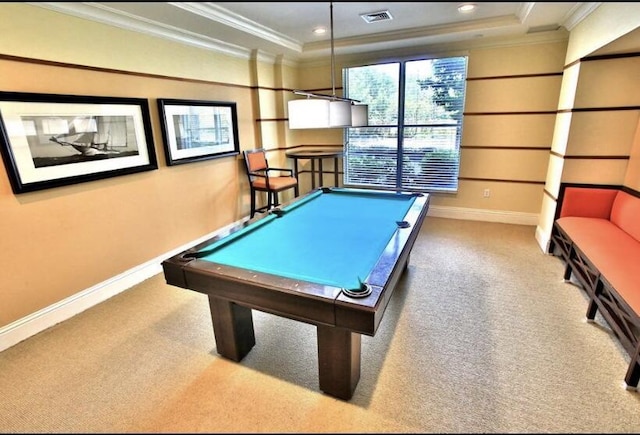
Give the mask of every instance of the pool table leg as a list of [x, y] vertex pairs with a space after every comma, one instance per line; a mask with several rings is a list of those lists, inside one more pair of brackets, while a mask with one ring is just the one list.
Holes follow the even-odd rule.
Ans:
[[243, 359], [249, 352], [255, 344], [255, 337], [251, 309], [225, 300], [214, 297], [209, 294], [209, 302], [216, 344], [217, 352], [222, 356], [237, 362]]
[[341, 399], [348, 400], [352, 397], [360, 377], [361, 347], [361, 335], [342, 328], [321, 325], [317, 325], [317, 335], [319, 370], [319, 388], [326, 393]]

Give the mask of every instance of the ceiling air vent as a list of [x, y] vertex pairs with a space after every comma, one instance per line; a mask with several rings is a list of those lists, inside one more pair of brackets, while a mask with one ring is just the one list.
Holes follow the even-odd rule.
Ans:
[[556, 24], [552, 24], [548, 25], [545, 25], [530, 27], [527, 32], [529, 34], [537, 33], [541, 32], [554, 31], [559, 30], [561, 26], [560, 26]]
[[370, 23], [382, 21], [392, 20], [393, 18], [389, 11], [385, 9], [385, 11], [374, 12], [360, 15], [367, 23]]

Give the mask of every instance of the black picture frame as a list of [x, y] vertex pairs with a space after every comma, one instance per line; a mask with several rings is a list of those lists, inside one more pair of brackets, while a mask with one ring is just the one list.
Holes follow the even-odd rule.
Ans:
[[10, 92], [0, 92], [0, 149], [13, 192], [18, 194], [158, 169], [150, 119], [148, 99], [97, 96]]
[[238, 155], [240, 151], [238, 132], [238, 123], [236, 102], [232, 102], [174, 99], [161, 98], [157, 99], [158, 109], [161, 119], [162, 134], [167, 165], [169, 166]]

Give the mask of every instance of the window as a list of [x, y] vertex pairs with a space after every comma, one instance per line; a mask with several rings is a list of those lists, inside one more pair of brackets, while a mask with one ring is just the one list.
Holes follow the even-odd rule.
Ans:
[[345, 129], [345, 156], [344, 160], [345, 184], [365, 187], [440, 192], [457, 192], [467, 63], [467, 57], [449, 57], [353, 67], [344, 69], [345, 96], [369, 104], [369, 123], [367, 127]]

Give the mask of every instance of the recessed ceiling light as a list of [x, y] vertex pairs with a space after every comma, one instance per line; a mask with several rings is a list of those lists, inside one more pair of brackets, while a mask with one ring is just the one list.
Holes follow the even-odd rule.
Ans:
[[318, 27], [313, 29], [313, 33], [317, 35], [321, 35], [326, 33], [327, 31], [328, 30], [324, 27]]
[[463, 3], [458, 6], [458, 11], [462, 13], [467, 13], [473, 11], [477, 6], [476, 4], [472, 3]]

